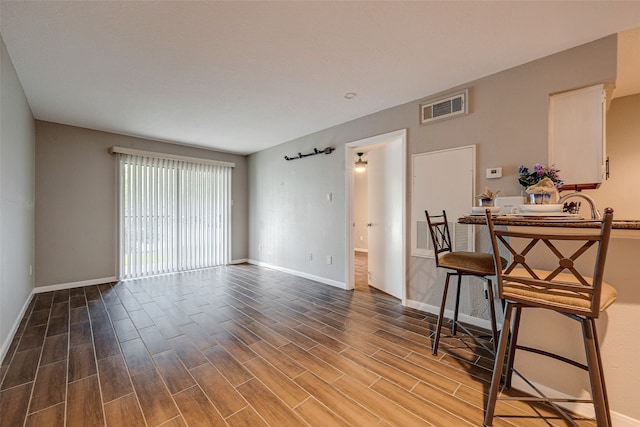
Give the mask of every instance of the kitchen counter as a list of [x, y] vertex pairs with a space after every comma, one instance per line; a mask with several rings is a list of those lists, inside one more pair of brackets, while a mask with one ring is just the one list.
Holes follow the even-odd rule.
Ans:
[[[629, 425], [618, 412], [623, 405], [632, 406], [638, 400], [635, 392], [640, 374], [640, 364], [637, 359], [640, 352], [640, 329], [638, 318], [640, 311], [640, 284], [636, 268], [640, 251], [640, 220], [614, 220], [603, 279], [617, 290], [617, 299], [596, 321], [612, 417], [618, 420], [614, 425]], [[545, 349], [575, 360], [584, 360], [584, 348], [581, 344], [567, 337], [576, 335], [576, 326], [574, 321], [544, 310], [530, 310], [523, 315], [520, 327], [520, 331], [529, 331], [521, 336], [521, 344]], [[589, 399], [588, 384], [582, 373], [549, 363], [542, 370], [538, 357], [523, 352], [515, 358], [516, 367], [525, 377], [554, 394]], [[555, 227], [563, 233], [571, 234], [599, 227], [601, 223], [589, 219], [567, 218], [537, 218], [508, 215], [496, 216], [495, 223], [506, 227], [525, 226], [544, 235], [546, 227]], [[487, 248], [488, 231], [485, 225], [486, 220], [483, 215], [461, 217], [458, 222], [477, 228], [476, 235], [484, 244], [483, 248]], [[557, 267], [542, 247], [531, 249], [537, 251], [531, 264], [537, 268], [550, 269]], [[586, 271], [593, 267], [595, 254], [590, 254], [583, 261], [580, 267]], [[513, 387], [528, 391], [532, 390], [515, 376]], [[584, 413], [592, 411], [591, 407], [584, 406]]]
[[[495, 225], [512, 226], [554, 227], [577, 228], [599, 228], [601, 223], [597, 220], [568, 217], [543, 217], [529, 216], [507, 215], [498, 215], [493, 217]], [[640, 220], [614, 220], [612, 228], [619, 230], [640, 230]], [[458, 221], [460, 224], [481, 225], [486, 223], [485, 215], [472, 215], [459, 218]]]

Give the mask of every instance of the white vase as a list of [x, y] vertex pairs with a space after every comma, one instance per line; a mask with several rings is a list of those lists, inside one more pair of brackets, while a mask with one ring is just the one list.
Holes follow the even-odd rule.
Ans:
[[551, 194], [549, 193], [537, 193], [532, 194], [529, 194], [529, 200], [530, 204], [551, 204], [552, 202]]

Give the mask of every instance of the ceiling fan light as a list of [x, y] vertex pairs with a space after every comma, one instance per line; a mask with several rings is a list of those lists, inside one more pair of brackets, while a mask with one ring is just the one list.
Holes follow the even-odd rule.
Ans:
[[355, 171], [360, 173], [366, 171], [366, 167], [368, 163], [367, 161], [362, 160], [362, 155], [365, 153], [360, 152], [358, 154], [357, 152], [358, 158], [358, 160], [353, 164], [355, 165], [354, 169]]

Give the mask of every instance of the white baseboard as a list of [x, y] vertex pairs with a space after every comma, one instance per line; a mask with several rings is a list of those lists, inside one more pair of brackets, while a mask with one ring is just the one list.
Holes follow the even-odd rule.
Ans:
[[342, 289], [346, 289], [346, 285], [344, 282], [340, 282], [322, 277], [278, 266], [273, 265], [266, 263], [254, 260], [249, 259], [248, 262], [250, 264], [256, 265], [287, 273], [296, 276], [301, 277], [312, 280], [332, 286]]
[[[558, 403], [558, 405], [567, 409], [577, 414], [590, 418], [594, 417], [594, 412], [592, 404], [566, 403]], [[622, 414], [611, 411], [612, 424], [616, 427], [640, 427], [640, 420], [634, 419]], [[411, 300], [407, 300], [407, 306], [416, 309], [433, 314], [438, 316], [440, 307]], [[459, 320], [465, 323], [487, 329], [491, 328], [489, 320], [481, 319], [463, 314], [459, 314]], [[576, 397], [567, 395], [545, 386], [532, 382], [537, 388], [545, 394], [551, 396], [571, 399]], [[528, 393], [532, 393], [531, 388], [522, 380], [514, 374], [512, 382], [512, 386], [517, 389]], [[453, 317], [453, 310], [445, 310], [445, 315], [448, 319]], [[581, 396], [577, 398], [590, 399], [590, 396]], [[501, 324], [498, 324], [498, 328], [501, 329]]]
[[3, 361], [5, 357], [10, 345], [25, 314], [31, 300], [34, 294], [33, 289], [24, 304], [19, 314], [11, 328], [7, 337], [2, 344], [0, 348], [0, 361]]
[[368, 253], [368, 249], [364, 248], [354, 248], [354, 251], [357, 252], [361, 252]]
[[242, 258], [244, 259], [231, 260], [229, 264], [232, 265], [242, 264], [247, 263], [249, 262], [247, 258]]
[[612, 425], [616, 427], [640, 427], [640, 420], [632, 418], [622, 414], [611, 411]]
[[87, 286], [96, 285], [106, 283], [116, 282], [120, 279], [114, 276], [112, 277], [103, 278], [95, 279], [91, 279], [83, 281], [73, 282], [53, 285], [41, 286], [35, 287], [33, 291], [34, 294], [52, 291], [68, 289]]
[[[460, 313], [458, 317], [459, 321], [463, 323], [490, 330], [491, 326], [489, 319], [482, 319], [472, 316]], [[433, 314], [438, 316], [440, 307], [412, 300], [407, 300], [407, 306], [418, 310]], [[453, 310], [445, 309], [445, 316], [448, 318], [453, 318], [454, 313]]]
[[[588, 403], [558, 402], [556, 404], [576, 414], [590, 418], [594, 418], [595, 416], [593, 405]], [[591, 399], [590, 394], [586, 393], [582, 396], [572, 396], [555, 390], [549, 387], [536, 383], [532, 381], [532, 384], [547, 396], [569, 399]], [[640, 420], [634, 419], [622, 414], [611, 411], [612, 425], [616, 427], [640, 427]], [[536, 394], [521, 378], [514, 374], [512, 381], [512, 387], [526, 393]]]

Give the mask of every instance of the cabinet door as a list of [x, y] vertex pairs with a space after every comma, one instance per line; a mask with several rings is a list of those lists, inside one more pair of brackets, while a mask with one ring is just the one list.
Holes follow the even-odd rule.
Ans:
[[554, 166], [560, 170], [560, 176], [566, 186], [577, 185], [590, 185], [602, 183], [605, 169], [605, 101], [604, 85], [598, 85], [550, 96], [549, 107], [549, 164]]

